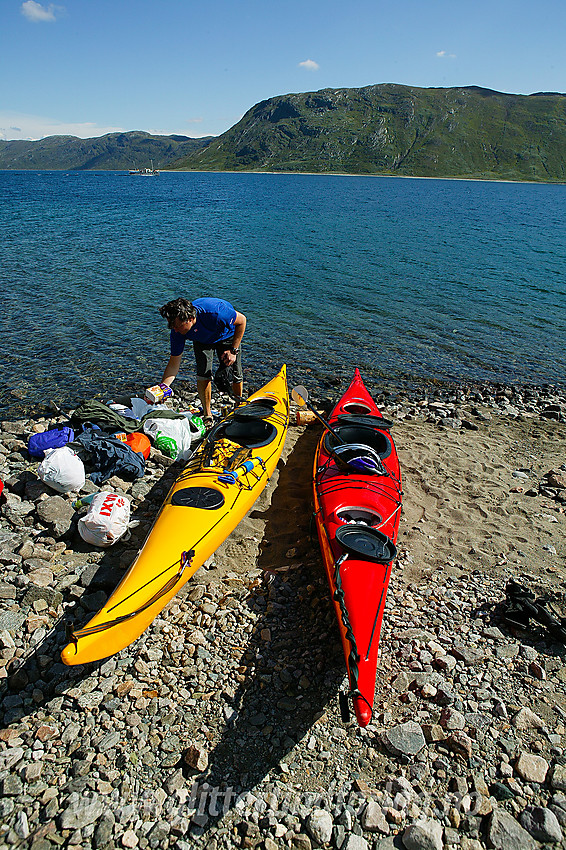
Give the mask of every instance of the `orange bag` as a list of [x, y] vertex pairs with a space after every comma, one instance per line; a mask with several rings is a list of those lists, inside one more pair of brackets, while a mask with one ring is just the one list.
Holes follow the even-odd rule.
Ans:
[[141, 452], [146, 460], [149, 457], [151, 446], [150, 440], [145, 434], [138, 432], [128, 434], [124, 433], [120, 433], [113, 435], [128, 445], [135, 452]]

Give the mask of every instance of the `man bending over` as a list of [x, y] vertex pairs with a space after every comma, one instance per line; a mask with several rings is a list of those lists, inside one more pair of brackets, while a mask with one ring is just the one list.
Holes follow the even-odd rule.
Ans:
[[186, 340], [192, 341], [196, 364], [198, 396], [203, 407], [205, 427], [210, 427], [213, 423], [211, 411], [211, 389], [213, 358], [215, 350], [220, 364], [233, 367], [233, 393], [237, 402], [242, 401], [243, 379], [240, 346], [246, 325], [246, 317], [225, 300], [211, 297], [203, 297], [192, 301], [182, 298], [178, 298], [165, 304], [159, 311], [171, 330], [170, 341], [171, 356], [163, 374], [162, 382], [170, 387], [178, 373]]

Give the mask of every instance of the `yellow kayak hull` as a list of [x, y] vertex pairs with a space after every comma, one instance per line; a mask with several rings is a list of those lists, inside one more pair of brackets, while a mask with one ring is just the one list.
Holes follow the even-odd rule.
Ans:
[[[275, 469], [283, 448], [289, 420], [289, 403], [285, 365], [277, 376], [250, 397], [245, 405], [214, 427], [199, 447], [173, 485], [140, 553], [104, 606], [83, 628], [74, 632], [60, 656], [66, 665], [84, 664], [111, 656], [135, 641], [188, 580], [216, 550], [255, 503]], [[262, 417], [249, 416], [249, 411], [256, 411], [260, 406], [263, 413]], [[246, 465], [233, 467], [243, 458], [247, 461]], [[227, 462], [234, 473], [226, 475]]]

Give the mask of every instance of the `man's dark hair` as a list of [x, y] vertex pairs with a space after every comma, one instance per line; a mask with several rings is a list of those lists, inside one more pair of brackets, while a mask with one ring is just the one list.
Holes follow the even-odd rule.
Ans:
[[196, 318], [196, 310], [191, 301], [184, 298], [178, 298], [167, 303], [159, 309], [160, 314], [167, 322], [171, 329], [177, 320], [184, 322]]

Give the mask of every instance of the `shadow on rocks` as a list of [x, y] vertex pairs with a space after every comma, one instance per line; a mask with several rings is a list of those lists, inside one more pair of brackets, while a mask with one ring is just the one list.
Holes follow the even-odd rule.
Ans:
[[345, 672], [339, 637], [313, 523], [311, 539], [311, 468], [318, 432], [313, 429], [300, 437], [283, 469], [269, 509], [258, 566], [264, 573], [251, 587], [245, 603], [255, 622], [249, 640], [239, 659], [235, 688], [226, 685], [223, 695], [225, 725], [220, 738], [209, 757], [208, 772], [192, 779], [200, 788], [216, 790], [219, 811], [203, 810], [203, 825], [210, 825], [207, 815], [226, 814], [263, 780], [283, 782], [296, 781], [299, 773], [304, 770], [314, 779], [326, 766], [314, 754], [304, 763], [306, 748], [302, 748], [301, 765], [295, 763], [293, 750], [322, 716], [329, 701], [337, 699], [337, 691]]

